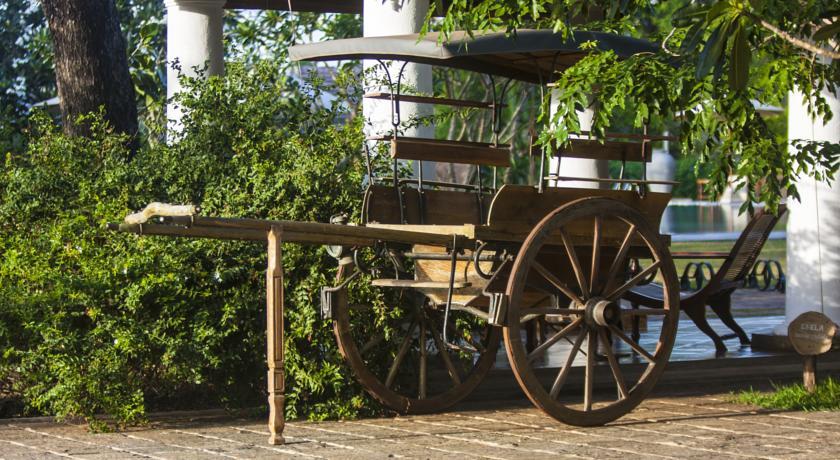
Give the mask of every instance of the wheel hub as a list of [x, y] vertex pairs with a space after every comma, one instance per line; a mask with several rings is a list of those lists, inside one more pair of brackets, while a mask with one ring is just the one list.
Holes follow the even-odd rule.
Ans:
[[586, 323], [593, 327], [595, 326], [606, 327], [610, 325], [618, 325], [620, 321], [621, 312], [618, 304], [612, 301], [599, 297], [595, 297], [586, 301], [585, 308], [584, 306]]

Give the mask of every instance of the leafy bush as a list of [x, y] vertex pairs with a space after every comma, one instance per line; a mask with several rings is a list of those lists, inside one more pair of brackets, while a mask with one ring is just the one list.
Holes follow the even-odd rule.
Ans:
[[[362, 139], [360, 123], [338, 106], [322, 107], [320, 88], [305, 88], [279, 75], [270, 63], [250, 69], [231, 63], [225, 77], [184, 82], [192, 89], [178, 100], [188, 111], [180, 137], [170, 136], [170, 143], [148, 143], [131, 159], [123, 137], [111, 133], [100, 117], [91, 116], [91, 138], [68, 138], [45, 116], [34, 117], [27, 151], [21, 155], [7, 154], [0, 175], [0, 391], [4, 384], [21, 397], [27, 413], [78, 415], [94, 420], [105, 413], [120, 423], [140, 422], [148, 409], [163, 408], [264, 405], [265, 383], [265, 246], [246, 242], [145, 237], [107, 232], [102, 227], [151, 201], [200, 204], [206, 215], [321, 221], [340, 211], [356, 215], [360, 204], [362, 168], [358, 155]], [[330, 283], [336, 264], [321, 247], [285, 245], [284, 262], [287, 275], [287, 416], [349, 417], [367, 409], [368, 403], [343, 367], [329, 329], [317, 314], [318, 287]]]

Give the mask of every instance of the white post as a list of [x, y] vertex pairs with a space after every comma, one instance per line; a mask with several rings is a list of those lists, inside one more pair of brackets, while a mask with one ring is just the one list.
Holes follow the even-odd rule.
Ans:
[[[788, 268], [786, 293], [785, 322], [777, 327], [774, 332], [778, 335], [786, 335], [789, 323], [803, 312], [810, 311], [821, 312], [836, 322], [840, 322], [840, 181], [836, 180], [831, 183], [819, 182], [804, 177], [797, 181], [797, 188], [802, 201], [788, 200], [787, 247], [787, 264]], [[840, 143], [840, 100], [828, 91], [823, 91], [823, 95], [829, 103], [834, 117], [826, 124], [820, 118], [813, 122], [802, 102], [804, 96], [798, 92], [789, 93], [788, 134], [789, 141], [800, 139]]]
[[[647, 167], [647, 178], [651, 180], [655, 180], [674, 181], [676, 173], [676, 161], [673, 156], [669, 153], [669, 141], [664, 141], [662, 147], [653, 149], [651, 162]], [[664, 184], [652, 184], [648, 187], [651, 192], [668, 193], [672, 191], [673, 186]]]
[[[364, 0], [363, 9], [363, 36], [368, 37], [412, 34], [419, 32], [429, 7], [429, 0]], [[371, 124], [366, 129], [367, 135], [388, 134], [392, 131], [390, 101], [366, 99], [362, 102], [365, 119]], [[422, 93], [433, 93], [432, 68], [428, 65], [408, 63], [403, 71], [401, 83]], [[401, 120], [404, 123], [416, 118], [430, 116], [433, 112], [429, 105], [402, 102], [400, 106]], [[404, 130], [403, 135], [413, 137], [434, 138], [434, 126], [420, 126]], [[385, 80], [385, 73], [377, 61], [366, 60], [365, 69], [375, 68], [376, 79]], [[395, 61], [387, 67], [395, 85], [402, 63]], [[435, 165], [431, 162], [424, 162], [423, 174], [425, 179], [434, 179]], [[387, 84], [380, 87], [373, 81], [365, 81], [365, 91], [388, 91]]]
[[[166, 0], [167, 24], [167, 97], [170, 98], [182, 89], [178, 79], [179, 72], [170, 65], [177, 61], [183, 75], [196, 76], [195, 69], [206, 69], [206, 75], [221, 75], [224, 71], [223, 18], [225, 0]], [[180, 108], [170, 104], [167, 108], [167, 117], [177, 130], [180, 125], [180, 120], [183, 114]]]
[[[557, 165], [559, 160], [559, 176], [587, 178], [605, 178], [609, 176], [609, 163], [605, 160], [598, 160], [578, 158], [569, 158], [565, 157], [561, 160], [556, 157], [551, 157], [546, 175], [556, 173], [558, 169]], [[579, 188], [589, 188], [593, 189], [602, 188], [609, 188], [609, 184], [604, 184], [596, 182], [582, 181], [568, 181], [558, 182], [550, 181], [549, 183], [556, 186]], [[581, 131], [591, 131], [592, 124], [595, 113], [595, 108], [591, 106], [583, 111], [578, 112]], [[556, 112], [558, 102], [555, 97], [557, 91], [552, 89], [552, 97], [550, 110], [552, 115]]]

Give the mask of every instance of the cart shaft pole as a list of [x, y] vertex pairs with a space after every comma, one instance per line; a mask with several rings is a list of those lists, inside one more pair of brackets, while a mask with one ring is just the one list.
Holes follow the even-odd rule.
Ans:
[[285, 425], [284, 406], [285, 401], [284, 386], [284, 327], [283, 323], [284, 303], [282, 253], [282, 228], [273, 226], [268, 233], [268, 245], [267, 294], [267, 330], [268, 400], [270, 409], [268, 425], [270, 434], [269, 443], [275, 445], [285, 443], [282, 433]]

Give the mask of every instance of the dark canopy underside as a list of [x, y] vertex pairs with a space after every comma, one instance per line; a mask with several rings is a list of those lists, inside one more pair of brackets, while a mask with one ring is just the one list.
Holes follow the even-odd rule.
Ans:
[[507, 36], [503, 33], [485, 33], [471, 38], [464, 31], [451, 34], [448, 43], [438, 44], [438, 33], [430, 33], [421, 38], [416, 34], [394, 36], [342, 39], [290, 47], [290, 58], [295, 61], [319, 61], [353, 59], [373, 59], [406, 61], [450, 67], [508, 77], [533, 83], [547, 83], [555, 78], [555, 72], [569, 67], [588, 53], [580, 49], [581, 44], [588, 41], [595, 41], [599, 50], [612, 50], [621, 58], [644, 52], [656, 52], [657, 48], [651, 42], [613, 34], [594, 32], [577, 31], [567, 40], [549, 30], [519, 30], [515, 36]]

